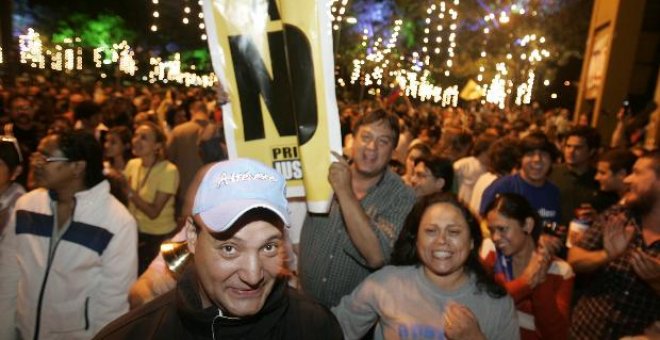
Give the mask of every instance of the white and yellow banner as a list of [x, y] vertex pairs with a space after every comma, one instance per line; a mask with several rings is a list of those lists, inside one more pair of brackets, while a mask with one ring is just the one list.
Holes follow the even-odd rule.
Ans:
[[204, 0], [204, 14], [214, 69], [229, 97], [229, 103], [222, 108], [229, 158], [246, 157], [260, 160], [278, 170], [288, 181], [287, 192], [289, 197], [306, 196], [309, 211], [318, 213], [327, 212], [332, 192], [327, 179], [328, 168], [332, 161], [330, 150], [341, 152], [341, 139], [334, 84], [334, 67], [329, 9], [329, 0]]

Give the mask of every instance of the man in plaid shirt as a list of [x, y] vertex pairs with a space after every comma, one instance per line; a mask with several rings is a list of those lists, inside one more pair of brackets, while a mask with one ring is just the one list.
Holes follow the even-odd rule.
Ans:
[[342, 297], [348, 294], [372, 272], [388, 263], [392, 247], [415, 200], [414, 192], [402, 182], [399, 176], [390, 170], [388, 165], [399, 136], [398, 120], [395, 116], [383, 110], [375, 110], [362, 116], [355, 124], [351, 163], [336, 154], [337, 161], [330, 166], [328, 179], [335, 193], [329, 214], [308, 214], [303, 225], [300, 242], [299, 274], [302, 290], [320, 303], [328, 307], [336, 306]]
[[623, 197], [624, 205], [616, 205], [603, 213], [569, 252], [568, 260], [576, 272], [593, 274], [589, 286], [575, 307], [570, 333], [573, 339], [618, 339], [623, 336], [641, 334], [656, 321], [660, 320], [660, 152], [656, 151], [643, 156], [637, 160], [630, 175], [624, 179], [630, 190]]

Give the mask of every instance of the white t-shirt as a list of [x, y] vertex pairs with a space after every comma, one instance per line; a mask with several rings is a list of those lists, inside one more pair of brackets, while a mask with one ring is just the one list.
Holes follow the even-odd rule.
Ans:
[[474, 156], [468, 156], [460, 159], [454, 162], [453, 166], [458, 190], [458, 198], [467, 205], [470, 201], [473, 192], [473, 188], [479, 177], [487, 171], [483, 164]]
[[491, 172], [486, 172], [480, 176], [474, 185], [470, 201], [468, 206], [472, 213], [479, 217], [479, 212], [483, 194], [486, 189], [499, 177]]

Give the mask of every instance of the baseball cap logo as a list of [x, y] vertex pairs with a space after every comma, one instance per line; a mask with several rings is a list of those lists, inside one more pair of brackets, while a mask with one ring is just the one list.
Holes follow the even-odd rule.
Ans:
[[250, 173], [246, 171], [241, 173], [229, 173], [223, 172], [216, 177], [215, 181], [215, 187], [218, 188], [234, 183], [238, 182], [253, 181], [265, 181], [276, 182], [277, 178], [271, 175], [264, 173]]
[[275, 213], [281, 218], [285, 225], [289, 225], [289, 219], [285, 192], [286, 188], [286, 183], [283, 177], [273, 169], [260, 162], [249, 159], [236, 159], [216, 163], [206, 170], [196, 193], [191, 213], [198, 216], [212, 231], [221, 232], [228, 229], [234, 222], [244, 214], [254, 208], [265, 208]]

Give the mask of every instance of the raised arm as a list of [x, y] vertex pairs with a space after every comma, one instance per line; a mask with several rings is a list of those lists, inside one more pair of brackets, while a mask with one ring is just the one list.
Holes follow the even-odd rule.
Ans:
[[371, 268], [378, 268], [383, 266], [385, 260], [383, 254], [378, 238], [372, 228], [370, 219], [365, 212], [353, 191], [351, 180], [351, 172], [350, 165], [341, 156], [334, 154], [338, 161], [331, 164], [329, 172], [328, 179], [337, 197], [341, 210], [349, 237], [362, 257], [366, 260], [367, 264]]

